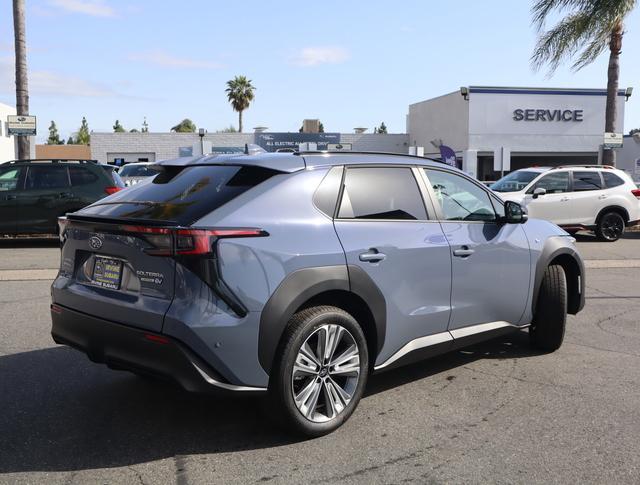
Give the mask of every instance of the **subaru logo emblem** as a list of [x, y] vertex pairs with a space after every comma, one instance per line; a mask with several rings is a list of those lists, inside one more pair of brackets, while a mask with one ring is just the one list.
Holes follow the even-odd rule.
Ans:
[[103, 244], [103, 243], [102, 239], [97, 236], [92, 236], [89, 240], [89, 245], [92, 249], [97, 250], [101, 248]]

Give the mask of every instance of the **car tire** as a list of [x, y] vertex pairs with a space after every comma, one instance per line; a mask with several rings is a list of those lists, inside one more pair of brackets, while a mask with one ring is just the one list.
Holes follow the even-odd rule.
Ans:
[[615, 242], [623, 235], [625, 227], [625, 221], [622, 215], [614, 211], [610, 211], [601, 215], [598, 221], [595, 232], [598, 239], [607, 242]]
[[530, 341], [533, 347], [544, 352], [552, 352], [560, 348], [564, 337], [566, 324], [567, 306], [567, 297], [566, 278], [564, 270], [560, 265], [550, 265], [545, 272], [540, 289], [533, 321], [529, 329]]
[[[342, 425], [355, 410], [363, 394], [369, 371], [369, 359], [366, 339], [360, 326], [350, 314], [341, 309], [330, 306], [317, 306], [305, 309], [295, 314], [290, 320], [283, 336], [272, 372], [269, 387], [270, 412], [288, 429], [308, 437], [317, 437], [330, 433]], [[333, 350], [324, 354], [321, 350], [328, 347]]]

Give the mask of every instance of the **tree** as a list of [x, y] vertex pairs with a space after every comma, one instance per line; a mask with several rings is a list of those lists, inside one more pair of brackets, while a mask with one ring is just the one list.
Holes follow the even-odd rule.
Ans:
[[67, 145], [71, 145], [76, 144], [76, 142], [73, 137], [73, 135], [70, 135], [66, 143]]
[[76, 135], [75, 140], [75, 144], [86, 145], [90, 144], [90, 134], [88, 124], [85, 116], [82, 119], [81, 125]]
[[238, 130], [241, 134], [243, 130], [243, 111], [247, 109], [254, 98], [254, 92], [255, 88], [245, 76], [236, 76], [234, 79], [227, 82], [227, 87], [226, 91], [228, 99], [234, 110], [238, 112], [239, 116], [239, 126]]
[[228, 125], [230, 126], [224, 128], [220, 130], [216, 130], [216, 133], [237, 133], [237, 132], [236, 128], [232, 125]]
[[[538, 39], [531, 58], [531, 63], [536, 70], [545, 65], [549, 66], [550, 76], [565, 59], [576, 58], [571, 67], [575, 72], [590, 64], [609, 47], [607, 94], [605, 113], [605, 132], [614, 132], [616, 127], [617, 111], [617, 97], [619, 74], [619, 64], [624, 26], [623, 21], [636, 5], [637, 0], [535, 0], [532, 10], [533, 22], [539, 33]], [[545, 23], [547, 19], [562, 13], [567, 13], [552, 29], [545, 31]], [[603, 159], [604, 164], [615, 165], [615, 151], [605, 149]]]
[[148, 133], [148, 124], [146, 118], [145, 116], [143, 122], [141, 132], [144, 133]]
[[122, 133], [126, 131], [122, 125], [120, 124], [119, 120], [116, 120], [114, 125], [113, 126], [114, 133]]
[[131, 133], [138, 133], [141, 131], [137, 130], [139, 129], [133, 128], [132, 129], [128, 131]]
[[640, 133], [640, 129], [636, 128], [629, 130], [629, 135], [633, 135], [637, 133]]
[[319, 133], [324, 133], [324, 124], [323, 126], [322, 122], [319, 122]]
[[191, 119], [185, 118], [178, 124], [171, 128], [171, 131], [179, 133], [194, 133], [196, 130], [196, 126]]
[[383, 121], [379, 127], [374, 127], [374, 134], [387, 134], [387, 128], [384, 122]]
[[[16, 91], [16, 110], [18, 115], [29, 115], [29, 102], [26, 53], [25, 5], [23, 0], [13, 0], [14, 41], [15, 47], [15, 69]], [[28, 136], [17, 136], [18, 159], [26, 159], [30, 157], [30, 140]]]
[[60, 145], [65, 143], [61, 140], [58, 131], [55, 121], [52, 120], [48, 130], [49, 130], [49, 136], [47, 140], [47, 145]]

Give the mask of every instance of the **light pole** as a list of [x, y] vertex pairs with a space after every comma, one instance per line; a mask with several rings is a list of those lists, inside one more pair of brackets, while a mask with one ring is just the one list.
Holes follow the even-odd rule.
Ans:
[[203, 128], [199, 128], [198, 132], [199, 138], [200, 136], [201, 155], [204, 155], [204, 137], [206, 133], [206, 130]]

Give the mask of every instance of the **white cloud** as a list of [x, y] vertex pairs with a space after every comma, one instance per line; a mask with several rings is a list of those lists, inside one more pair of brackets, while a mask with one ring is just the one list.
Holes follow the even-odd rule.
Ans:
[[[66, 75], [50, 71], [40, 70], [30, 71], [28, 80], [30, 94], [35, 95], [65, 96], [84, 97], [122, 97], [123, 95], [116, 92], [108, 86], [83, 79], [78, 77]], [[0, 92], [11, 93], [15, 91], [14, 72], [13, 58], [0, 58]]]
[[77, 13], [99, 17], [115, 17], [115, 11], [112, 7], [108, 5], [102, 0], [48, 0], [49, 5], [71, 13]]
[[155, 50], [153, 51], [135, 53], [128, 56], [128, 60], [143, 62], [157, 66], [167, 68], [207, 69], [215, 69], [223, 67], [221, 64], [211, 61], [191, 59], [172, 55], [160, 50]]
[[339, 47], [324, 46], [326, 47], [308, 47], [301, 49], [297, 55], [293, 59], [293, 63], [296, 65], [306, 67], [315, 66], [323, 64], [334, 64], [343, 62], [349, 59], [350, 56], [348, 51], [345, 48]]

